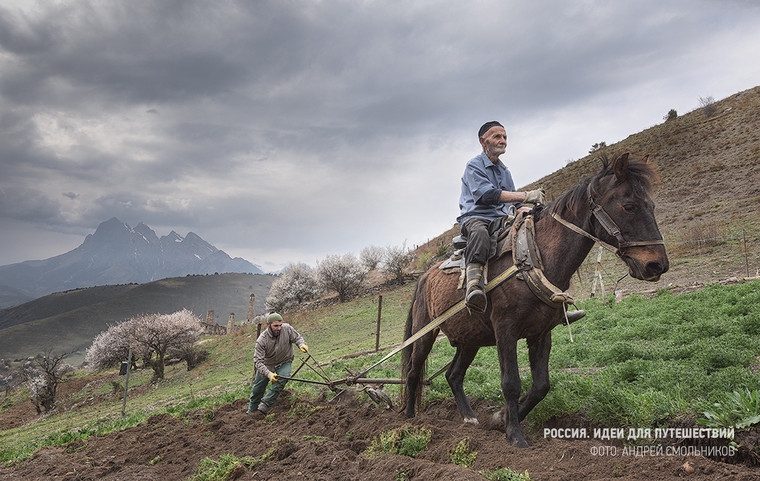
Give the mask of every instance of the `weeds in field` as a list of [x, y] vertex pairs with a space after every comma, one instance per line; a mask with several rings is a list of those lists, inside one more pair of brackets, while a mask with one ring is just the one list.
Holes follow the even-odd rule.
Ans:
[[532, 481], [527, 470], [522, 474], [507, 467], [495, 470], [486, 470], [478, 472], [490, 481]]
[[302, 418], [307, 418], [313, 414], [324, 408], [323, 406], [314, 406], [308, 403], [304, 402], [300, 402], [296, 400], [292, 404], [290, 409], [286, 417], [287, 419]]
[[378, 437], [374, 439], [371, 446], [365, 451], [365, 455], [371, 459], [383, 454], [394, 454], [408, 456], [414, 458], [420, 453], [427, 449], [427, 446], [432, 437], [432, 431], [426, 428], [406, 425], [399, 428], [382, 432]]
[[470, 450], [470, 438], [464, 438], [455, 445], [450, 451], [449, 455], [452, 463], [460, 466], [471, 467], [475, 462], [477, 453]]
[[231, 478], [234, 473], [250, 469], [256, 465], [256, 460], [249, 456], [239, 458], [231, 454], [221, 454], [218, 460], [214, 460], [208, 457], [204, 458], [192, 477], [188, 478], [189, 481], [225, 481]]
[[760, 391], [757, 390], [751, 391], [747, 389], [741, 392], [735, 391], [731, 393], [726, 393], [722, 400], [713, 404], [712, 408], [702, 413], [705, 417], [697, 420], [697, 422], [705, 426], [717, 428], [734, 428], [738, 429], [747, 428], [756, 424], [760, 423]]

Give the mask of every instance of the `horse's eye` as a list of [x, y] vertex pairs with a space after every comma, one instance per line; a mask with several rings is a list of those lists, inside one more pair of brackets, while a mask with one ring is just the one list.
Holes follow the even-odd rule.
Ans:
[[631, 203], [624, 203], [622, 207], [626, 212], [631, 213], [633, 212], [635, 208], [635, 204]]

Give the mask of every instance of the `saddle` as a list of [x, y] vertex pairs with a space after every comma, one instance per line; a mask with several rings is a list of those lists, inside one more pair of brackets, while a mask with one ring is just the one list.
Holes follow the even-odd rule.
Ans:
[[[457, 274], [460, 276], [457, 289], [463, 289], [466, 281], [466, 268], [464, 256], [464, 251], [467, 244], [467, 237], [462, 234], [453, 238], [452, 244], [455, 249], [454, 253], [438, 267], [447, 274]], [[511, 251], [513, 226], [517, 217], [513, 215], [504, 218], [504, 223], [494, 235], [496, 242], [492, 242], [492, 246], [496, 245], [492, 252], [489, 252], [489, 259], [484, 268], [484, 281], [488, 283], [488, 266], [490, 261], [499, 258], [507, 252]]]
[[[496, 253], [491, 256], [484, 270], [484, 280], [488, 281], [488, 265], [490, 261], [511, 253], [514, 264], [519, 270], [517, 278], [526, 282], [532, 293], [543, 302], [553, 308], [558, 309], [565, 304], [574, 304], [574, 299], [570, 294], [553, 285], [545, 276], [543, 272], [543, 265], [538, 247], [535, 240], [534, 216], [530, 213], [519, 213], [516, 217], [509, 219], [496, 235], [497, 239]], [[458, 289], [462, 289], [466, 280], [465, 262], [463, 253], [466, 246], [466, 238], [460, 235], [454, 238], [453, 244], [457, 249], [452, 256], [441, 264], [438, 268], [449, 274], [459, 274]]]

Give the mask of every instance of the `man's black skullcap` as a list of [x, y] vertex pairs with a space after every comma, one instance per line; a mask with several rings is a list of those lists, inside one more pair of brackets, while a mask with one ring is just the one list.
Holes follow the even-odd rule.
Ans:
[[478, 133], [479, 138], [483, 136], [487, 131], [493, 127], [498, 126], [504, 128], [502, 124], [501, 124], [497, 121], [491, 121], [484, 124], [481, 127]]

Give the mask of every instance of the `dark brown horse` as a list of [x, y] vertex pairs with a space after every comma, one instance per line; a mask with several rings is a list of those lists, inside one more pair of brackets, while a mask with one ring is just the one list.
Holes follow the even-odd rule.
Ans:
[[[489, 292], [487, 309], [481, 320], [463, 310], [404, 350], [402, 372], [406, 377], [406, 417], [413, 417], [420, 394], [425, 362], [440, 328], [457, 351], [445, 375], [465, 423], [477, 424], [478, 420], [464, 393], [463, 386], [464, 375], [480, 347], [496, 345], [501, 373], [501, 385], [505, 406], [499, 416], [506, 425], [506, 437], [514, 446], [527, 447], [519, 422], [544, 398], [550, 389], [548, 363], [551, 346], [551, 330], [564, 321], [562, 309], [553, 308], [538, 299], [520, 279], [513, 277]], [[551, 216], [552, 212], [591, 236], [619, 249], [618, 254], [628, 266], [630, 275], [640, 280], [657, 281], [670, 266], [655, 218], [651, 194], [656, 175], [646, 160], [634, 160], [624, 153], [611, 163], [604, 157], [602, 170], [568, 191], [534, 215], [536, 242], [540, 250], [546, 278], [560, 289], [567, 290], [573, 275], [593, 248], [595, 241], [562, 224]], [[458, 276], [447, 274], [435, 265], [419, 279], [406, 325], [406, 339], [463, 299], [463, 292], [457, 289]], [[522, 397], [517, 358], [517, 341], [523, 337], [527, 340], [533, 385]], [[513, 265], [511, 255], [504, 255], [488, 264], [489, 279]], [[593, 213], [593, 207], [607, 213], [606, 222]], [[608, 229], [610, 219], [620, 230]]]

